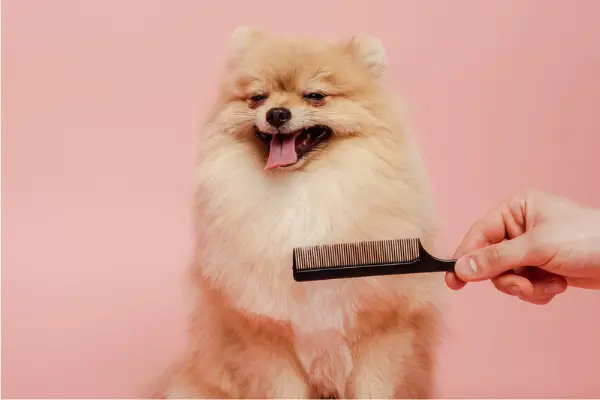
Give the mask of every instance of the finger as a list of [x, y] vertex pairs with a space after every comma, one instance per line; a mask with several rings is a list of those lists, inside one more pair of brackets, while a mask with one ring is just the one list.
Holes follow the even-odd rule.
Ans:
[[519, 297], [524, 295], [529, 296], [534, 292], [533, 284], [526, 278], [513, 273], [507, 273], [509, 274], [504, 274], [492, 279], [492, 282], [497, 289], [502, 292], [510, 295]]
[[455, 272], [460, 279], [466, 282], [479, 281], [494, 278], [512, 269], [531, 264], [526, 261], [531, 258], [530, 254], [531, 250], [531, 241], [527, 235], [523, 235], [516, 238], [485, 247], [460, 258], [456, 263], [455, 268]]
[[549, 296], [542, 299], [537, 299], [533, 300], [521, 297], [520, 299], [529, 303], [537, 305], [545, 305], [549, 303], [555, 296]]
[[463, 281], [458, 278], [455, 273], [451, 272], [449, 272], [445, 274], [445, 280], [446, 284], [449, 288], [454, 290], [458, 290], [465, 286], [466, 282]]
[[468, 253], [490, 245], [495, 244], [503, 240], [505, 236], [505, 231], [501, 213], [499, 209], [495, 209], [471, 226], [452, 258], [458, 259]]
[[508, 274], [504, 274], [492, 280], [497, 289], [503, 292], [511, 295], [520, 297], [525, 300], [532, 302], [542, 300], [554, 296], [563, 292], [567, 289], [567, 282], [564, 277], [536, 268], [529, 268], [521, 275], [512, 273]]
[[577, 287], [585, 289], [600, 289], [600, 277], [596, 278], [574, 278], [568, 277], [567, 280], [569, 286]]
[[533, 293], [523, 293], [523, 296], [532, 301], [542, 300], [550, 296], [554, 296], [565, 291], [568, 287], [566, 277], [535, 267], [516, 268], [515, 272], [519, 275], [529, 280], [533, 286]]
[[532, 304], [541, 305], [547, 304], [554, 298], [555, 294], [548, 294], [543, 287], [540, 287], [534, 283], [525, 278], [515, 274], [506, 274], [508, 275], [503, 275], [493, 280], [493, 282], [497, 289], [502, 292], [517, 297], [522, 300]]
[[529, 298], [533, 300], [539, 299], [543, 299], [550, 296], [551, 297], [564, 292], [568, 288], [567, 280], [561, 276], [555, 275], [539, 280], [534, 280], [533, 282], [534, 292]]
[[459, 258], [468, 253], [490, 245], [499, 243], [507, 238], [513, 238], [525, 232], [526, 217], [523, 197], [518, 196], [513, 196], [505, 200], [489, 212], [472, 226], [467, 233], [455, 253], [454, 258]]

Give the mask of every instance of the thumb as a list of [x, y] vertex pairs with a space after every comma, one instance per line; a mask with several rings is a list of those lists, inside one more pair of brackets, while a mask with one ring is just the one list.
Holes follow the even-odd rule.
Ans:
[[455, 267], [455, 272], [461, 280], [466, 282], [471, 281], [479, 281], [493, 278], [509, 270], [527, 265], [527, 259], [530, 252], [530, 243], [528, 235], [523, 235], [516, 238], [491, 245], [470, 253], [457, 260]]

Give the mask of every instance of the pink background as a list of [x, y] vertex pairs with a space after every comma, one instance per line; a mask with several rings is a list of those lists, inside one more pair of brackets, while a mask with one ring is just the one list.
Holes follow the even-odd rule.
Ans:
[[[132, 397], [181, 350], [184, 324], [183, 274], [191, 255], [190, 217], [196, 130], [213, 95], [227, 37], [237, 25], [256, 25], [282, 32], [302, 32], [331, 38], [367, 31], [381, 37], [389, 51], [391, 83], [405, 98], [433, 181], [441, 219], [445, 255], [450, 255], [471, 222], [511, 190], [530, 184], [600, 206], [600, 112], [600, 0], [407, 1], [289, 0], [258, 1], [142, 0], [6, 0], [2, 2], [3, 181], [2, 382], [5, 397]], [[600, 397], [600, 293], [573, 289], [544, 308], [525, 304], [481, 284], [452, 295], [447, 316], [450, 331], [439, 358], [441, 395], [448, 397]]]

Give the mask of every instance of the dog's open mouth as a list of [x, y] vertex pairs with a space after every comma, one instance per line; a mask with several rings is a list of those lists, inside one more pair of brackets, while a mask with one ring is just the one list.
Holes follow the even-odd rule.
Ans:
[[256, 136], [268, 147], [268, 158], [265, 166], [265, 170], [296, 164], [303, 157], [312, 151], [320, 144], [330, 138], [332, 134], [332, 130], [328, 126], [322, 125], [316, 125], [298, 131], [286, 134], [272, 134], [264, 133], [256, 129]]

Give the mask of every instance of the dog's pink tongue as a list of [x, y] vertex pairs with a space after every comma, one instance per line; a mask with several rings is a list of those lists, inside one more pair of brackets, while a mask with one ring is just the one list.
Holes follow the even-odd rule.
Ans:
[[270, 150], [268, 159], [264, 169], [267, 170], [279, 167], [293, 164], [297, 162], [297, 158], [295, 142], [298, 135], [298, 133], [292, 134], [279, 134], [273, 135], [270, 145]]

